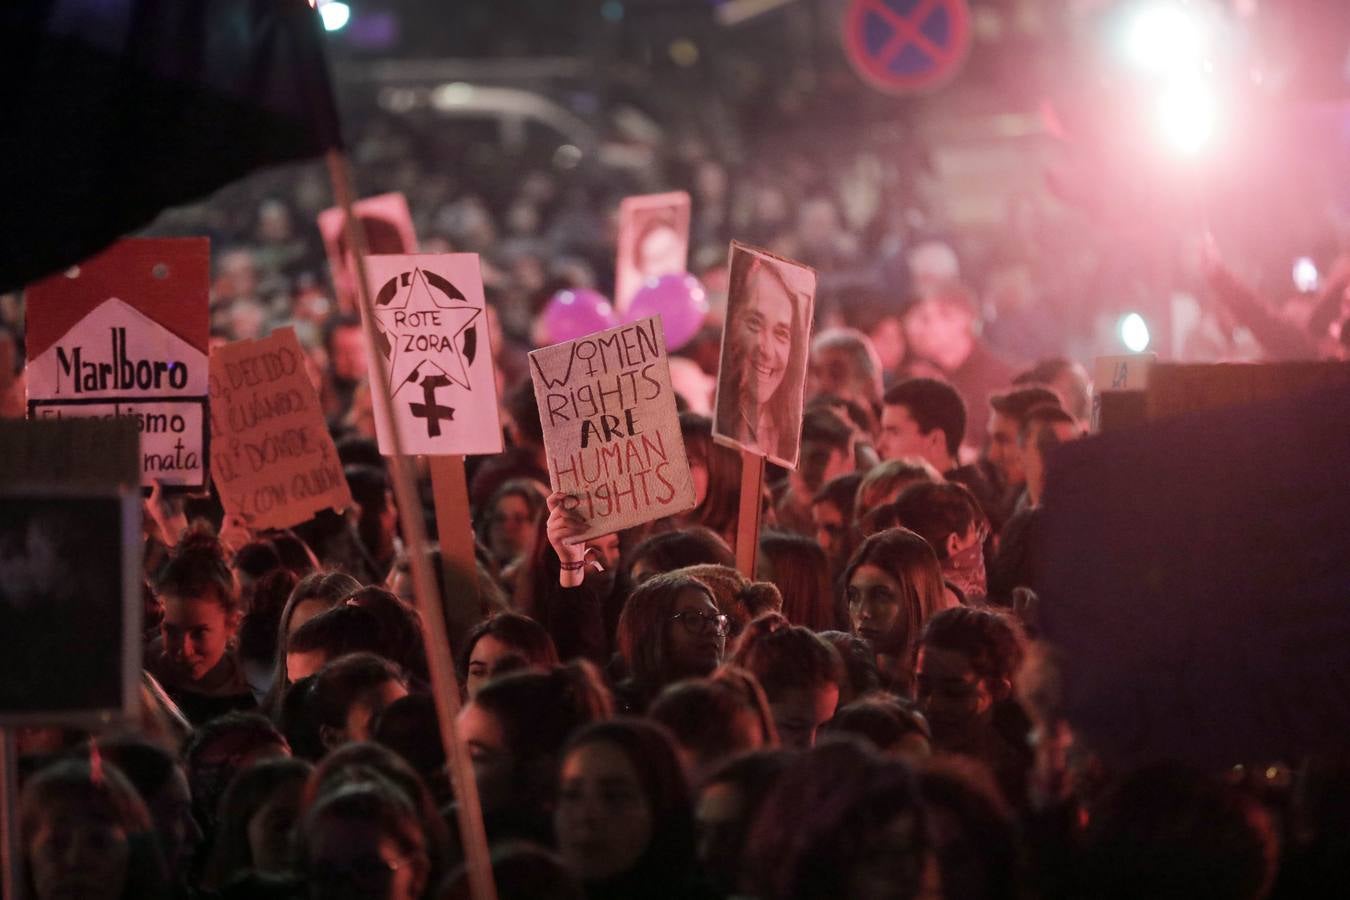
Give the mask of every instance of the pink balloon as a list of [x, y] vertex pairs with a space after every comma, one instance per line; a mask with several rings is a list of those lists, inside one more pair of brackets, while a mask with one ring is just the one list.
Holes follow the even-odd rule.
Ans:
[[618, 324], [611, 303], [599, 292], [585, 288], [560, 290], [549, 299], [543, 314], [543, 323], [550, 343], [557, 343], [576, 339], [611, 328]]
[[697, 278], [687, 273], [666, 275], [646, 281], [634, 295], [625, 318], [630, 322], [653, 316], [661, 316], [667, 348], [672, 351], [680, 349], [698, 333], [708, 312], [708, 304], [705, 290]]

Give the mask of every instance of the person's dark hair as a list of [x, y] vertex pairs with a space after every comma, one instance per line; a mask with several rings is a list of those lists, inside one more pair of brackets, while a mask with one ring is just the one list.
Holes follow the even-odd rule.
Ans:
[[702, 564], [674, 570], [676, 573], [693, 576], [705, 584], [713, 593], [715, 602], [720, 612], [728, 616], [730, 629], [728, 635], [729, 639], [736, 637], [753, 618], [765, 612], [779, 612], [783, 605], [783, 598], [777, 587], [769, 582], [752, 581], [734, 568], [713, 564]]
[[189, 531], [174, 549], [167, 564], [156, 581], [155, 590], [158, 595], [182, 598], [213, 598], [229, 616], [241, 612], [238, 581], [226, 560], [224, 548], [215, 536], [201, 531]]
[[518, 760], [526, 760], [541, 755], [554, 756], [572, 732], [586, 724], [611, 718], [613, 711], [613, 700], [599, 672], [594, 665], [583, 660], [575, 660], [564, 665], [556, 666], [549, 672], [515, 672], [487, 682], [471, 702], [493, 715], [501, 726], [505, 745]]
[[210, 721], [196, 729], [183, 748], [182, 756], [193, 801], [193, 811], [204, 833], [212, 835], [220, 799], [230, 781], [239, 770], [253, 760], [268, 756], [289, 756], [291, 751], [287, 740], [267, 718], [257, 712], [231, 712]]
[[941, 816], [947, 825], [934, 831], [934, 849], [940, 872], [943, 896], [952, 900], [1012, 900], [1022, 896], [1019, 840], [1014, 819], [989, 771], [975, 760], [951, 755], [926, 761], [919, 775], [920, 790], [930, 817]]
[[812, 494], [823, 485], [825, 472], [832, 452], [836, 451], [842, 454], [849, 454], [854, 431], [830, 409], [808, 408], [803, 415], [801, 442], [802, 450], [798, 464], [798, 470], [808, 491]]
[[264, 575], [280, 567], [282, 563], [280, 556], [272, 542], [266, 539], [254, 539], [238, 549], [234, 557], [234, 567], [236, 571], [255, 581]]
[[870, 469], [859, 482], [854, 506], [856, 519], [860, 524], [884, 505], [889, 505], [892, 497], [905, 487], [920, 481], [939, 482], [942, 477], [930, 463], [916, 457], [884, 461]]
[[360, 652], [379, 653], [384, 650], [379, 619], [366, 609], [343, 604], [321, 613], [303, 624], [289, 639], [287, 654], [322, 652], [328, 662], [348, 654]]
[[311, 762], [316, 762], [324, 756], [326, 749], [321, 738], [318, 719], [313, 700], [316, 675], [311, 675], [297, 681], [286, 689], [278, 702], [277, 725], [291, 747], [294, 755]]
[[992, 395], [989, 399], [990, 406], [995, 412], [1015, 420], [1020, 428], [1025, 424], [1027, 415], [1033, 408], [1044, 405], [1049, 405], [1057, 407], [1061, 405], [1058, 395], [1047, 387], [1033, 386], [1013, 389], [1009, 391]]
[[292, 791], [297, 799], [313, 768], [308, 762], [298, 759], [283, 758], [263, 760], [240, 771], [231, 781], [222, 797], [219, 812], [219, 825], [201, 881], [202, 888], [218, 889], [252, 868], [254, 864], [248, 832], [253, 816], [282, 791]]
[[734, 554], [724, 540], [707, 527], [694, 527], [675, 531], [664, 532], [653, 535], [642, 541], [634, 550], [628, 563], [629, 574], [641, 562], [654, 572], [667, 573], [689, 566], [704, 564], [717, 564], [735, 568]]
[[927, 435], [939, 427], [944, 432], [948, 454], [955, 460], [965, 435], [967, 421], [967, 412], [965, 404], [957, 390], [949, 383], [932, 378], [910, 378], [896, 384], [886, 391], [883, 400], [885, 406], [903, 406], [915, 422], [921, 434]]
[[668, 729], [679, 747], [687, 753], [694, 771], [699, 772], [739, 754], [772, 743], [760, 725], [761, 737], [758, 746], [744, 743], [744, 734], [738, 727], [738, 717], [749, 714], [759, 721], [761, 713], [730, 681], [714, 678], [682, 680], [667, 686], [656, 698], [647, 711], [647, 717]]
[[1270, 816], [1256, 801], [1235, 788], [1175, 763], [1154, 763], [1122, 777], [1096, 806], [1086, 835], [1083, 856], [1084, 881], [1077, 895], [1094, 900], [1111, 900], [1147, 897], [1162, 900], [1203, 897], [1218, 900], [1258, 900], [1268, 895], [1275, 874], [1278, 845]]
[[811, 498], [812, 504], [829, 503], [835, 506], [840, 512], [845, 523], [853, 521], [858, 490], [864, 476], [858, 472], [853, 472], [830, 479]]
[[348, 434], [335, 441], [335, 448], [340, 462], [344, 467], [356, 465], [368, 466], [383, 470], [387, 469], [387, 462], [380, 452], [376, 440], [361, 434]]
[[422, 620], [416, 609], [382, 587], [368, 586], [354, 593], [343, 601], [344, 606], [362, 609], [372, 614], [378, 622], [379, 645], [376, 652], [400, 666], [412, 676], [429, 682], [429, 673], [425, 650]]
[[116, 766], [135, 788], [140, 797], [149, 805], [154, 797], [167, 785], [177, 766], [176, 758], [162, 747], [141, 738], [128, 736], [106, 741], [99, 741], [96, 746], [99, 755]]
[[1011, 382], [1014, 387], [1021, 387], [1037, 385], [1050, 387], [1064, 374], [1069, 373], [1073, 374], [1073, 395], [1061, 398], [1067, 411], [1080, 421], [1085, 421], [1091, 413], [1091, 389], [1087, 374], [1079, 364], [1065, 357], [1051, 357], [1039, 360], [1030, 368], [1015, 375]]
[[685, 446], [687, 459], [691, 466], [699, 464], [708, 466], [710, 462], [709, 458], [713, 444], [711, 436], [712, 423], [710, 418], [700, 413], [684, 412], [679, 414], [679, 421], [681, 433]]
[[[555, 854], [534, 844], [516, 841], [507, 841], [492, 845], [491, 852], [492, 874], [498, 897], [502, 900], [585, 900], [585, 892], [580, 882], [572, 872]], [[462, 865], [450, 873], [435, 896], [435, 900], [473, 900], [467, 868]]]
[[[809, 900], [858, 894], [854, 882], [860, 868], [875, 877], [883, 870], [892, 898], [918, 897], [928, 845], [925, 820], [918, 785], [907, 764], [883, 757], [853, 741], [830, 741], [802, 753], [784, 770], [761, 806], [750, 832], [744, 855], [742, 892], [767, 900]], [[908, 826], [901, 831], [890, 826], [903, 816]]]
[[869, 401], [875, 403], [882, 384], [882, 371], [879, 357], [870, 337], [860, 330], [850, 327], [834, 327], [821, 332], [812, 340], [811, 351], [813, 356], [828, 351], [838, 351], [847, 361], [848, 369], [847, 378], [840, 377], [843, 373], [835, 373], [831, 381], [835, 383], [846, 380], [853, 383], [867, 385]]
[[721, 444], [712, 443], [709, 430], [707, 461], [708, 480], [706, 496], [703, 501], [690, 515], [690, 519], [719, 536], [733, 534], [739, 510], [738, 502], [742, 472], [742, 459], [738, 451]]
[[320, 570], [304, 576], [292, 590], [282, 611], [277, 629], [276, 652], [276, 670], [271, 691], [264, 703], [264, 708], [274, 710], [278, 708], [282, 696], [289, 684], [286, 678], [286, 657], [289, 652], [290, 623], [297, 607], [306, 602], [317, 601], [323, 604], [326, 609], [334, 607], [343, 599], [361, 588], [360, 582], [347, 573], [328, 570]]
[[720, 825], [713, 839], [701, 843], [701, 852], [707, 855], [701, 862], [720, 894], [726, 896], [736, 895], [744, 848], [751, 827], [765, 799], [774, 788], [780, 776], [796, 758], [796, 751], [775, 748], [751, 752], [729, 759], [710, 772], [703, 781], [702, 788], [723, 784], [734, 787], [739, 794], [741, 803], [739, 814], [734, 821]]
[[672, 615], [681, 593], [686, 590], [696, 590], [706, 595], [716, 607], [716, 597], [703, 582], [692, 576], [678, 573], [667, 573], [654, 576], [633, 590], [624, 604], [618, 621], [616, 644], [628, 672], [638, 684], [648, 689], [656, 689], [670, 681], [672, 674], [669, 659], [669, 636]]
[[[356, 529], [361, 543], [372, 556], [377, 555], [388, 541], [380, 519], [390, 502], [388, 492], [390, 488], [389, 478], [383, 468], [366, 465], [346, 465], [343, 471], [353, 499], [361, 507]], [[377, 572], [378, 577], [383, 577], [384, 572]]]
[[297, 578], [302, 578], [317, 569], [317, 562], [313, 550], [291, 529], [271, 530], [265, 533], [277, 552], [283, 566], [293, 572]]
[[22, 846], [22, 860], [25, 896], [36, 897], [31, 858], [35, 839], [47, 815], [66, 802], [82, 806], [79, 818], [84, 822], [95, 820], [118, 827], [127, 836], [129, 853], [125, 880], [119, 896], [125, 900], [159, 900], [170, 896], [165, 864], [155, 839], [150, 814], [136, 790], [115, 765], [99, 763], [97, 769], [86, 760], [62, 760], [52, 764], [31, 777], [24, 786], [18, 800], [18, 823]]
[[905, 659], [911, 659], [921, 631], [928, 620], [944, 607], [943, 578], [936, 554], [923, 538], [907, 529], [891, 528], [868, 537], [855, 553], [845, 570], [842, 583], [851, 598], [850, 584], [855, 572], [864, 565], [875, 565], [898, 581], [903, 592], [901, 603], [903, 612], [900, 625], [903, 633], [890, 635], [886, 646], [878, 651], [892, 653]]
[[686, 879], [694, 864], [695, 838], [689, 787], [670, 736], [661, 726], [642, 719], [620, 718], [586, 726], [573, 735], [559, 755], [564, 760], [573, 752], [590, 744], [607, 743], [622, 752], [634, 769], [650, 810], [652, 826], [651, 839], [631, 873], [635, 884], [649, 886]]
[[770, 613], [752, 621], [741, 636], [729, 661], [753, 674], [771, 700], [785, 692], [796, 689], [815, 690], [826, 684], [840, 685], [844, 679], [842, 662], [833, 647], [808, 628], [793, 625], [782, 615]]
[[[362, 324], [359, 316], [354, 313], [343, 313], [329, 319], [324, 326], [322, 336], [323, 347], [331, 360], [333, 353], [333, 343], [336, 332], [343, 329], [362, 329]], [[364, 216], [362, 221], [366, 221]]]
[[854, 634], [843, 631], [826, 631], [820, 633], [820, 637], [831, 644], [839, 654], [844, 667], [846, 684], [841, 684], [839, 707], [881, 690], [882, 683], [875, 652], [866, 641]]
[[332, 660], [316, 675], [312, 698], [316, 718], [320, 726], [339, 731], [345, 729], [348, 713], [354, 703], [367, 693], [391, 681], [406, 685], [406, 676], [397, 665], [382, 657], [370, 652], [351, 653]]
[[1038, 449], [1043, 455], [1052, 447], [1061, 443], [1053, 427], [1043, 427], [1048, 425], [1065, 424], [1076, 428], [1080, 425], [1072, 415], [1057, 405], [1041, 404], [1030, 409], [1023, 419], [1019, 434], [1019, 444], [1025, 447], [1035, 429], [1040, 426], [1040, 432], [1036, 440]]
[[948, 539], [953, 533], [963, 538], [974, 527], [983, 527], [986, 522], [984, 514], [974, 495], [963, 485], [952, 482], [912, 484], [901, 492], [894, 505], [899, 525], [923, 537], [933, 549], [940, 561], [948, 558]]
[[[801, 427], [801, 409], [797, 386], [803, 383], [808, 357], [809, 314], [802, 307], [810, 302], [791, 287], [776, 264], [767, 263], [757, 256], [749, 254], [734, 254], [729, 279], [729, 297], [747, 300], [729, 304], [724, 340], [725, 356], [722, 381], [718, 385], [716, 418], [719, 423], [735, 423], [740, 421], [746, 391], [742, 381], [747, 365], [740, 342], [734, 339], [745, 311], [754, 278], [758, 272], [776, 281], [790, 300], [792, 319], [789, 354], [782, 382], [769, 401], [770, 411], [769, 417], [779, 428], [779, 446], [762, 448], [766, 453], [785, 458], [791, 454], [783, 452], [796, 445]], [[750, 418], [754, 422], [760, 414], [756, 408]]]
[[489, 636], [516, 649], [521, 657], [532, 667], [549, 668], [558, 665], [560, 661], [552, 639], [542, 625], [530, 618], [516, 613], [498, 613], [474, 626], [467, 634], [456, 660], [456, 673], [461, 684], [467, 683], [469, 662], [476, 644], [485, 636]]
[[373, 726], [372, 737], [374, 741], [392, 750], [405, 760], [423, 778], [439, 799], [449, 784], [443, 782], [446, 759], [439, 731], [439, 721], [433, 696], [418, 693], [399, 698], [384, 709]]
[[313, 881], [327, 873], [315, 869], [310, 846], [316, 831], [326, 819], [346, 820], [376, 826], [383, 835], [393, 841], [402, 855], [425, 865], [429, 873], [427, 883], [433, 883], [438, 871], [423, 824], [414, 805], [396, 785], [374, 772], [359, 781], [339, 786], [330, 792], [319, 796], [302, 820], [298, 844], [300, 868], [308, 881]]
[[818, 543], [812, 539], [801, 535], [777, 532], [765, 532], [760, 539], [760, 551], [770, 565], [770, 580], [777, 586], [782, 598], [781, 612], [792, 624], [804, 626], [813, 631], [822, 631], [838, 628], [841, 624], [837, 619], [828, 557]]
[[959, 606], [938, 612], [926, 623], [921, 636], [921, 645], [955, 651], [967, 658], [975, 674], [981, 679], [1013, 681], [1026, 655], [1025, 637], [1013, 616], [990, 607]]
[[255, 583], [249, 608], [242, 619], [238, 635], [238, 651], [240, 658], [268, 666], [272, 666], [276, 657], [278, 627], [286, 601], [298, 582], [298, 577], [293, 570], [284, 567], [268, 572]]
[[544, 444], [543, 432], [536, 395], [531, 381], [527, 379], [515, 388], [507, 392], [503, 404], [505, 410], [513, 421], [520, 436], [538, 448]]
[[833, 718], [825, 727], [830, 734], [858, 736], [866, 740], [881, 753], [892, 752], [907, 735], [917, 734], [931, 741], [931, 731], [926, 720], [912, 703], [888, 694], [874, 694], [839, 708]]

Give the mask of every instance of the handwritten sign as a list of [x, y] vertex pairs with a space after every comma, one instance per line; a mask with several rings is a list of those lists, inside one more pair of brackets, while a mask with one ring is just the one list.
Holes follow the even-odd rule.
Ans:
[[[1156, 353], [1140, 353], [1097, 357], [1094, 361], [1094, 384], [1091, 423], [1091, 430], [1095, 432], [1103, 430], [1106, 419], [1106, 427], [1128, 421], [1133, 425], [1142, 417], [1142, 413], [1131, 417], [1128, 411], [1143, 407], [1140, 398], [1105, 397], [1104, 395], [1125, 392], [1141, 392], [1147, 389], [1150, 369], [1157, 360]], [[1104, 412], [1104, 408], [1109, 408], [1110, 414]]]
[[[496, 393], [496, 380], [478, 255], [472, 254], [370, 256], [366, 260], [378, 340], [367, 352], [384, 356], [389, 373], [391, 394], [388, 405], [405, 453], [431, 455], [497, 454], [503, 448]], [[380, 452], [392, 454], [392, 437], [384, 432], [384, 414], [376, 414]], [[371, 391], [377, 409], [387, 403], [379, 391]]]
[[734, 242], [731, 246], [727, 320], [722, 343], [716, 393], [713, 437], [717, 442], [763, 456], [784, 467], [795, 469], [799, 452], [807, 362], [817, 274], [807, 266]]
[[209, 243], [204, 239], [126, 239], [64, 273], [51, 276], [29, 287], [26, 312], [28, 328], [26, 377], [30, 418], [53, 419], [72, 417], [128, 418], [139, 428], [142, 486], [158, 481], [171, 490], [204, 488], [209, 461], [206, 407], [207, 383]]
[[621, 313], [627, 310], [633, 296], [646, 281], [666, 275], [684, 273], [687, 267], [691, 205], [690, 196], [684, 191], [627, 197], [620, 204], [619, 217], [620, 221], [616, 275], [615, 306]]
[[262, 340], [234, 342], [214, 350], [210, 360], [211, 431], [214, 450], [211, 461], [212, 477], [227, 513], [240, 516], [255, 529], [284, 528], [310, 519], [318, 510], [350, 507], [352, 500], [333, 441], [328, 432], [316, 392], [306, 373], [303, 353], [292, 328], [282, 328]]
[[654, 317], [530, 352], [531, 371], [544, 435], [552, 489], [574, 495], [576, 507], [590, 526], [574, 543], [694, 508], [695, 496], [671, 384], [664, 335], [659, 317]]

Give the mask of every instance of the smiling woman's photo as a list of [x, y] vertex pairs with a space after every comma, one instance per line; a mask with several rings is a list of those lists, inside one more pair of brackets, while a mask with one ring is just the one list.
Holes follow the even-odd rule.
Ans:
[[767, 456], [770, 460], [795, 469], [798, 452], [815, 275], [809, 268], [733, 243], [727, 318], [721, 351], [714, 432], [719, 439]]

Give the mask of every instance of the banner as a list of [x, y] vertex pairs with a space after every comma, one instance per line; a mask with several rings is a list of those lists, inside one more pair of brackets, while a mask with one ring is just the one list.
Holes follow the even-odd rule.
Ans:
[[184, 239], [125, 239], [76, 267], [33, 284], [26, 293], [27, 354], [26, 381], [29, 417], [39, 419], [83, 417], [132, 419], [140, 431], [141, 485], [159, 482], [168, 489], [204, 489], [209, 461], [209, 437], [207, 426], [209, 244], [205, 238]]
[[496, 392], [496, 379], [478, 256], [474, 254], [369, 256], [366, 262], [375, 320], [376, 344], [367, 351], [384, 355], [389, 370], [391, 395], [388, 400], [372, 388], [381, 453], [392, 454], [392, 437], [384, 432], [380, 409], [387, 401], [405, 453], [412, 455], [462, 455], [499, 453], [503, 447]]
[[667, 350], [659, 316], [530, 352], [531, 371], [544, 437], [552, 489], [576, 496], [567, 508], [578, 508], [590, 527], [571, 544], [692, 509], [696, 499], [670, 380]]
[[353, 502], [315, 390], [306, 373], [304, 353], [290, 327], [279, 329], [263, 340], [234, 342], [213, 350], [210, 361], [211, 434], [214, 451], [211, 458], [212, 477], [226, 513], [241, 516], [252, 529], [285, 528], [310, 519], [318, 511], [330, 508], [344, 510]]
[[800, 446], [802, 413], [817, 274], [807, 266], [734, 242], [731, 248], [727, 320], [722, 342], [717, 383], [713, 435], [718, 442], [767, 457], [770, 461], [795, 470]]

